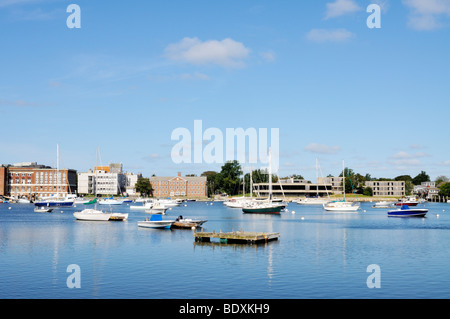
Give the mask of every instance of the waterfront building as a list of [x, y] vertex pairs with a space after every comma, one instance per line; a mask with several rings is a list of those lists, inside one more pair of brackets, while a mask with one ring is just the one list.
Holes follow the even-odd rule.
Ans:
[[65, 196], [76, 193], [76, 170], [70, 169], [56, 169], [49, 166], [39, 165], [35, 162], [23, 162], [5, 166], [0, 169], [0, 192], [1, 190], [2, 179], [1, 175], [3, 174], [3, 183], [7, 183], [2, 193], [6, 196], [10, 196], [16, 198], [25, 197], [29, 199], [35, 199], [55, 195]]
[[122, 194], [125, 190], [126, 178], [122, 171], [122, 164], [111, 164], [108, 166], [95, 166], [94, 171], [90, 170], [87, 172], [78, 173], [78, 194], [108, 195], [117, 195]]
[[127, 195], [136, 195], [136, 184], [139, 178], [142, 178], [142, 174], [125, 173], [125, 191]]
[[322, 184], [330, 184], [332, 185], [331, 188], [332, 193], [337, 194], [343, 194], [343, 177], [335, 177], [329, 176], [327, 177], [318, 177], [317, 179], [317, 183]]
[[432, 201], [436, 200], [436, 197], [439, 197], [439, 189], [440, 188], [436, 187], [436, 182], [432, 181], [427, 181], [429, 182], [422, 182], [421, 185], [415, 185], [413, 191], [413, 193], [421, 196], [427, 199], [428, 200]]
[[405, 181], [366, 181], [365, 183], [365, 187], [371, 187], [373, 191], [373, 196], [380, 196], [389, 197], [391, 196], [396, 197], [400, 197], [405, 196]]
[[3, 165], [1, 165], [0, 168], [0, 196], [3, 196], [7, 195], [7, 182], [8, 178], [7, 171], [7, 167]]
[[[322, 197], [327, 196], [332, 194], [332, 183], [317, 183], [313, 184], [305, 180], [299, 180], [290, 178], [288, 179], [280, 179], [280, 181], [272, 184], [272, 193], [274, 197], [298, 197], [302, 196], [313, 197], [318, 195]], [[267, 197], [269, 194], [269, 183], [253, 183], [254, 191], [258, 197]]]
[[153, 190], [153, 196], [156, 197], [184, 197], [207, 198], [207, 189], [206, 182], [207, 180], [205, 176], [186, 176], [182, 177], [180, 172], [176, 177], [162, 177], [152, 176], [150, 180]]

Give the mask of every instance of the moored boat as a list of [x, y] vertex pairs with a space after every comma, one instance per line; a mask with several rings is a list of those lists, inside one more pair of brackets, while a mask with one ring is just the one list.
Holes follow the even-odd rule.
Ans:
[[174, 222], [173, 220], [163, 220], [161, 215], [152, 215], [149, 220], [147, 217], [146, 220], [138, 222], [138, 227], [151, 228], [170, 229], [171, 227]]
[[47, 213], [49, 213], [53, 211], [53, 208], [43, 207], [43, 206], [41, 207], [36, 207], [34, 208], [34, 212]]
[[332, 201], [325, 204], [323, 204], [323, 208], [328, 211], [349, 212], [354, 212], [360, 209], [360, 203], [358, 202], [336, 201]]
[[108, 221], [112, 215], [112, 213], [107, 213], [100, 210], [94, 209], [85, 209], [83, 210], [78, 212], [74, 212], [73, 215], [77, 220], [96, 221]]
[[280, 214], [282, 209], [283, 209], [283, 205], [276, 204], [269, 201], [270, 202], [266, 202], [260, 203], [254, 202], [249, 205], [243, 207], [242, 209], [243, 213], [264, 214], [274, 214], [278, 215]]
[[393, 205], [395, 204], [391, 201], [378, 201], [380, 202], [376, 202], [372, 207], [373, 208], [387, 208], [395, 206]]
[[399, 209], [388, 211], [388, 216], [393, 217], [425, 217], [428, 211], [428, 209], [411, 208], [407, 205], [404, 205]]
[[396, 206], [405, 206], [403, 205], [412, 206], [417, 206], [419, 203], [419, 201], [414, 197], [409, 196], [404, 199], [399, 199], [399, 200], [396, 204]]
[[182, 217], [184, 216], [179, 216], [176, 220], [172, 225], [172, 227], [177, 228], [189, 228], [189, 229], [193, 227], [195, 228], [200, 226], [208, 220], [201, 220], [187, 219]]

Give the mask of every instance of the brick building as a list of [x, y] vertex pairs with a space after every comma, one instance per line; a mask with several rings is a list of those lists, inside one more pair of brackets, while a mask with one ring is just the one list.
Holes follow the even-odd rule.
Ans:
[[[63, 196], [76, 193], [76, 170], [70, 169], [55, 169], [48, 166], [38, 165], [34, 162], [25, 162], [11, 165], [3, 168], [6, 170], [0, 169], [0, 185], [2, 172], [6, 178], [6, 186], [3, 195], [17, 198], [22, 197], [26, 197], [29, 199], [36, 199], [42, 197], [50, 196], [56, 194]], [[2, 187], [0, 186], [0, 192]]]
[[7, 171], [7, 167], [2, 165], [1, 167], [0, 165], [0, 196], [3, 196], [7, 195], [7, 182], [8, 178]]
[[199, 177], [190, 177], [188, 176], [182, 177], [180, 172], [176, 177], [156, 177], [154, 176], [150, 178], [153, 190], [153, 196], [156, 197], [187, 197], [206, 198], [207, 194], [206, 177], [203, 176]]

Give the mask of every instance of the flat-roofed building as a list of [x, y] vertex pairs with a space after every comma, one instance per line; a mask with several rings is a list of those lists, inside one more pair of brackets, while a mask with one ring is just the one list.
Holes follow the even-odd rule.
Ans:
[[180, 172], [176, 177], [158, 177], [154, 176], [149, 179], [151, 183], [154, 197], [184, 197], [207, 198], [207, 188], [206, 184], [207, 178], [204, 176], [197, 177], [195, 176], [186, 176], [182, 177]]
[[[332, 195], [332, 184], [318, 183], [314, 184], [309, 182], [305, 180], [299, 180], [288, 178], [290, 179], [281, 179], [280, 182], [272, 183], [272, 193], [274, 197], [296, 197], [305, 196], [309, 197], [318, 196], [324, 197], [322, 196]], [[269, 183], [253, 183], [254, 191], [258, 197], [267, 197], [269, 194]]]
[[7, 167], [3, 165], [1, 165], [0, 168], [0, 196], [4, 196], [7, 195], [7, 184], [8, 178], [7, 171]]
[[122, 172], [122, 164], [110, 164], [110, 166], [96, 166], [93, 172], [91, 169], [87, 172], [78, 173], [78, 194], [108, 195], [117, 195], [121, 194], [125, 191], [126, 179], [125, 175]]
[[331, 184], [332, 186], [331, 191], [335, 194], [343, 194], [343, 177], [333, 177], [330, 176], [326, 177], [319, 177], [317, 178], [317, 182], [321, 184]]
[[39, 165], [34, 162], [26, 162], [22, 163], [17, 163], [7, 167], [7, 193], [9, 196], [17, 198], [22, 197], [26, 197], [29, 199], [35, 199], [43, 197], [55, 195], [66, 196], [69, 194], [75, 194], [77, 186], [76, 170], [70, 169], [57, 169], [43, 165]]
[[405, 196], [405, 181], [366, 181], [365, 183], [365, 187], [371, 187], [373, 191], [373, 196], [381, 196], [390, 197], [388, 196], [398, 197]]

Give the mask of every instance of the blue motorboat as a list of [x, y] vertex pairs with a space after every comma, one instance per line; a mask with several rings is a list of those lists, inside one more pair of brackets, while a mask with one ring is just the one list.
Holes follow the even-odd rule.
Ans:
[[388, 211], [388, 216], [391, 217], [425, 217], [428, 211], [428, 209], [411, 208], [411, 207], [407, 205], [404, 205], [399, 209]]

